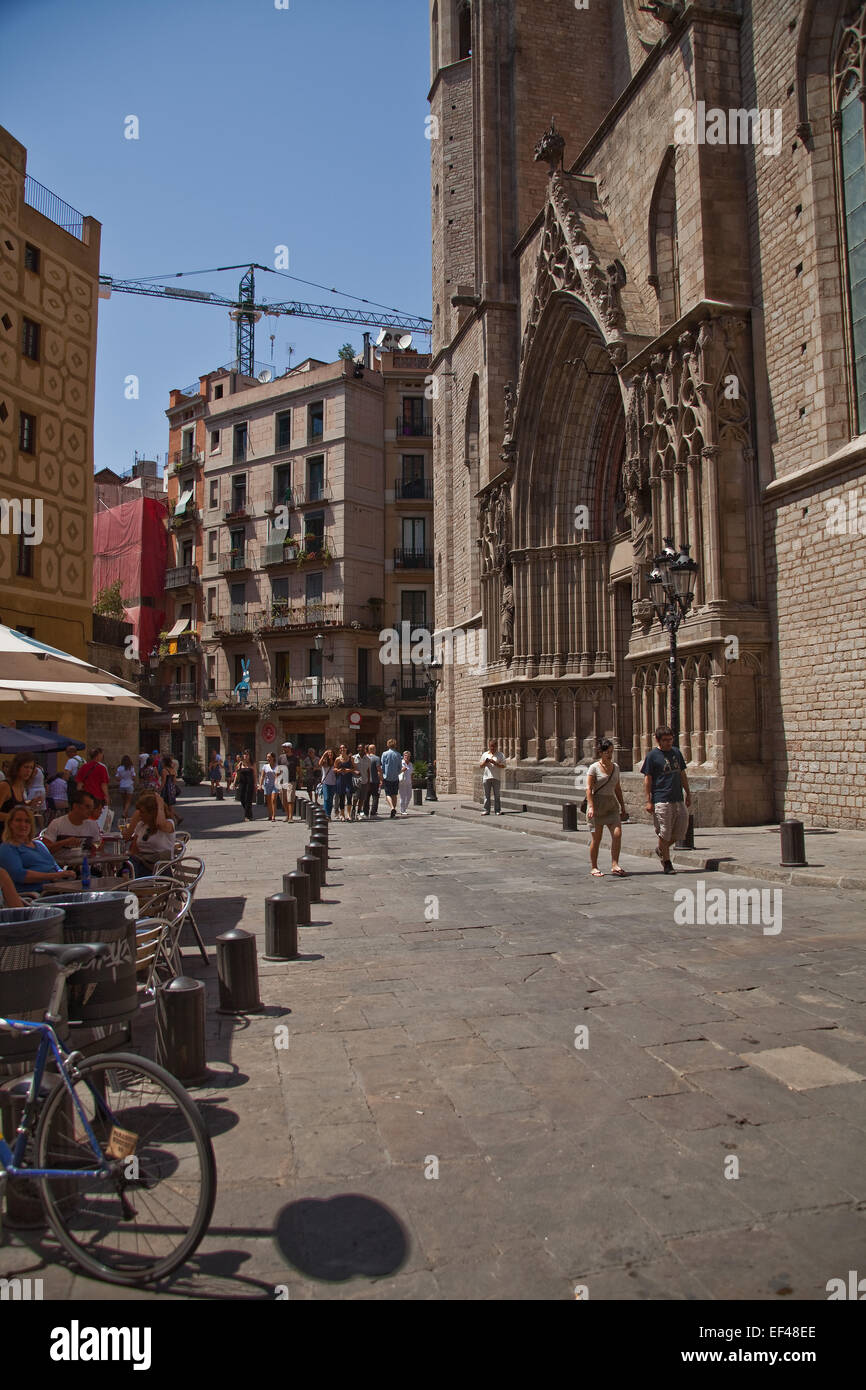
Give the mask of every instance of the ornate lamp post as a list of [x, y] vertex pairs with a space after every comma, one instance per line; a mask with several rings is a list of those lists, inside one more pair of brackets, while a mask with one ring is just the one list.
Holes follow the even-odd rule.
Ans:
[[436, 734], [436, 724], [435, 719], [438, 682], [438, 673], [442, 668], [442, 659], [421, 662], [422, 668], [427, 686], [429, 731], [430, 729], [428, 768], [426, 782], [426, 801], [438, 801], [435, 784]]
[[664, 538], [665, 550], [655, 558], [648, 579], [649, 596], [660, 625], [670, 633], [669, 669], [670, 673], [670, 723], [674, 736], [674, 745], [678, 747], [680, 728], [679, 681], [677, 646], [677, 634], [681, 621], [688, 613], [694, 597], [694, 581], [699, 565], [689, 556], [689, 545], [682, 544], [677, 554], [671, 539]]

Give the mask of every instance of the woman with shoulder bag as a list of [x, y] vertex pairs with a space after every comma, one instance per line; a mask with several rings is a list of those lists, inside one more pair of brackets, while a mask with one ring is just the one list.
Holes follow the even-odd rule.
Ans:
[[598, 867], [598, 855], [605, 825], [610, 829], [612, 844], [612, 875], [619, 877], [627, 876], [618, 863], [622, 837], [621, 821], [629, 818], [623, 799], [618, 765], [613, 762], [613, 743], [604, 738], [598, 745], [598, 760], [590, 765], [587, 776], [586, 816], [592, 830], [590, 845], [591, 877], [602, 877], [603, 873]]

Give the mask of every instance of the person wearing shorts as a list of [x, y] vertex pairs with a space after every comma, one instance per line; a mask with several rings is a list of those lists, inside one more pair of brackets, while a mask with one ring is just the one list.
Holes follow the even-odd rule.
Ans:
[[384, 793], [390, 809], [390, 818], [395, 819], [397, 812], [397, 801], [399, 790], [399, 781], [403, 760], [397, 749], [396, 739], [392, 738], [387, 741], [387, 747], [381, 758], [381, 769]]
[[598, 745], [598, 760], [590, 765], [587, 774], [587, 821], [591, 829], [590, 852], [591, 874], [594, 878], [604, 875], [598, 867], [598, 855], [605, 826], [610, 830], [611, 838], [612, 875], [620, 877], [627, 876], [618, 863], [622, 837], [621, 822], [629, 817], [623, 799], [618, 765], [613, 761], [613, 743], [605, 738]]
[[647, 813], [653, 816], [658, 842], [656, 853], [661, 861], [663, 872], [669, 875], [676, 872], [670, 860], [670, 847], [674, 842], [683, 838], [688, 828], [688, 809], [692, 803], [683, 754], [673, 745], [673, 732], [669, 726], [659, 726], [655, 732], [657, 747], [648, 754], [641, 767], [644, 778]]
[[281, 800], [287, 823], [292, 822], [294, 815], [300, 758], [295, 752], [291, 741], [285, 741], [282, 746], [282, 750], [278, 763], [280, 771], [278, 782]]

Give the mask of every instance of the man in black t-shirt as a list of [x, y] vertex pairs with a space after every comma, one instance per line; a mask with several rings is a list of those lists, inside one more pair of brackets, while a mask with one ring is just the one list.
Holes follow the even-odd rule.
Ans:
[[656, 853], [662, 862], [663, 873], [670, 874], [676, 872], [670, 860], [670, 846], [686, 834], [688, 827], [688, 809], [691, 803], [685, 760], [679, 749], [673, 746], [673, 732], [669, 726], [659, 726], [655, 732], [657, 747], [648, 754], [641, 767], [644, 778], [647, 812], [653, 816], [658, 842]]

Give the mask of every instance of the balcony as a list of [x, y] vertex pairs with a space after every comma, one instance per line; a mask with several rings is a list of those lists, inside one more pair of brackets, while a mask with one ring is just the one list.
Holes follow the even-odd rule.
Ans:
[[224, 522], [229, 523], [246, 520], [250, 518], [252, 514], [246, 497], [239, 496], [232, 499], [230, 503], [226, 505], [224, 512]]
[[368, 607], [318, 602], [292, 604], [275, 602], [260, 612], [257, 626], [260, 633], [269, 634], [292, 630], [319, 629], [330, 627], [344, 627], [378, 631], [380, 627], [380, 617]]
[[270, 697], [272, 704], [307, 706], [334, 707], [343, 706], [380, 709], [385, 705], [384, 688], [370, 685], [362, 687], [338, 678], [307, 677], [302, 680], [295, 680], [272, 686]]
[[332, 491], [329, 483], [324, 482], [320, 484], [295, 489], [295, 506], [300, 506], [317, 503], [332, 501]]
[[232, 688], [218, 688], [207, 690], [202, 703], [207, 710], [221, 709], [226, 712], [241, 712], [245, 710], [257, 710], [268, 701], [268, 693], [266, 687], [258, 686], [252, 686], [244, 699]]
[[433, 480], [428, 478], [404, 479], [398, 476], [394, 483], [394, 490], [395, 500], [433, 500]]
[[285, 507], [291, 509], [296, 506], [294, 491], [291, 487], [287, 487], [275, 492], [268, 492], [265, 496], [265, 510], [266, 514], [270, 514], [275, 511], [278, 507]]
[[165, 589], [170, 590], [176, 590], [197, 585], [201, 582], [198, 568], [195, 564], [167, 569], [165, 579]]
[[326, 564], [337, 556], [333, 533], [325, 532], [320, 536], [316, 533], [307, 533], [304, 537], [294, 536], [287, 542], [273, 542], [263, 547], [263, 567], [292, 564], [301, 565], [310, 561]]
[[428, 689], [426, 685], [404, 685], [398, 686], [399, 695], [399, 699], [407, 701], [420, 701], [428, 699]]
[[241, 573], [248, 572], [254, 568], [256, 563], [256, 555], [255, 548], [250, 545], [241, 549], [220, 553], [218, 565], [220, 573]]
[[432, 437], [432, 417], [428, 415], [421, 419], [407, 420], [400, 416], [396, 417], [395, 424], [397, 438], [408, 437]]
[[167, 475], [172, 476], [180, 472], [186, 467], [191, 467], [203, 463], [203, 454], [201, 450], [195, 449], [172, 452], [169, 456]]
[[173, 513], [168, 520], [169, 528], [174, 532], [179, 531], [185, 527], [194, 525], [199, 523], [201, 519], [201, 514], [199, 510], [187, 504], [187, 506], [182, 514]]
[[433, 556], [431, 551], [419, 550], [412, 548], [396, 548], [393, 552], [395, 570], [400, 569], [433, 570]]
[[168, 705], [197, 704], [199, 700], [198, 686], [194, 683], [180, 683], [166, 687], [164, 691], [164, 702]]
[[218, 616], [213, 619], [213, 632], [215, 637], [226, 638], [233, 636], [250, 636], [257, 630], [260, 618], [260, 610], [243, 607], [233, 608], [228, 614]]
[[50, 220], [63, 230], [78, 240], [84, 242], [84, 216], [32, 177], [27, 174], [24, 186], [24, 202]]
[[162, 660], [167, 660], [198, 655], [200, 651], [200, 637], [197, 631], [182, 633], [175, 637], [164, 637], [160, 639], [159, 655]]

